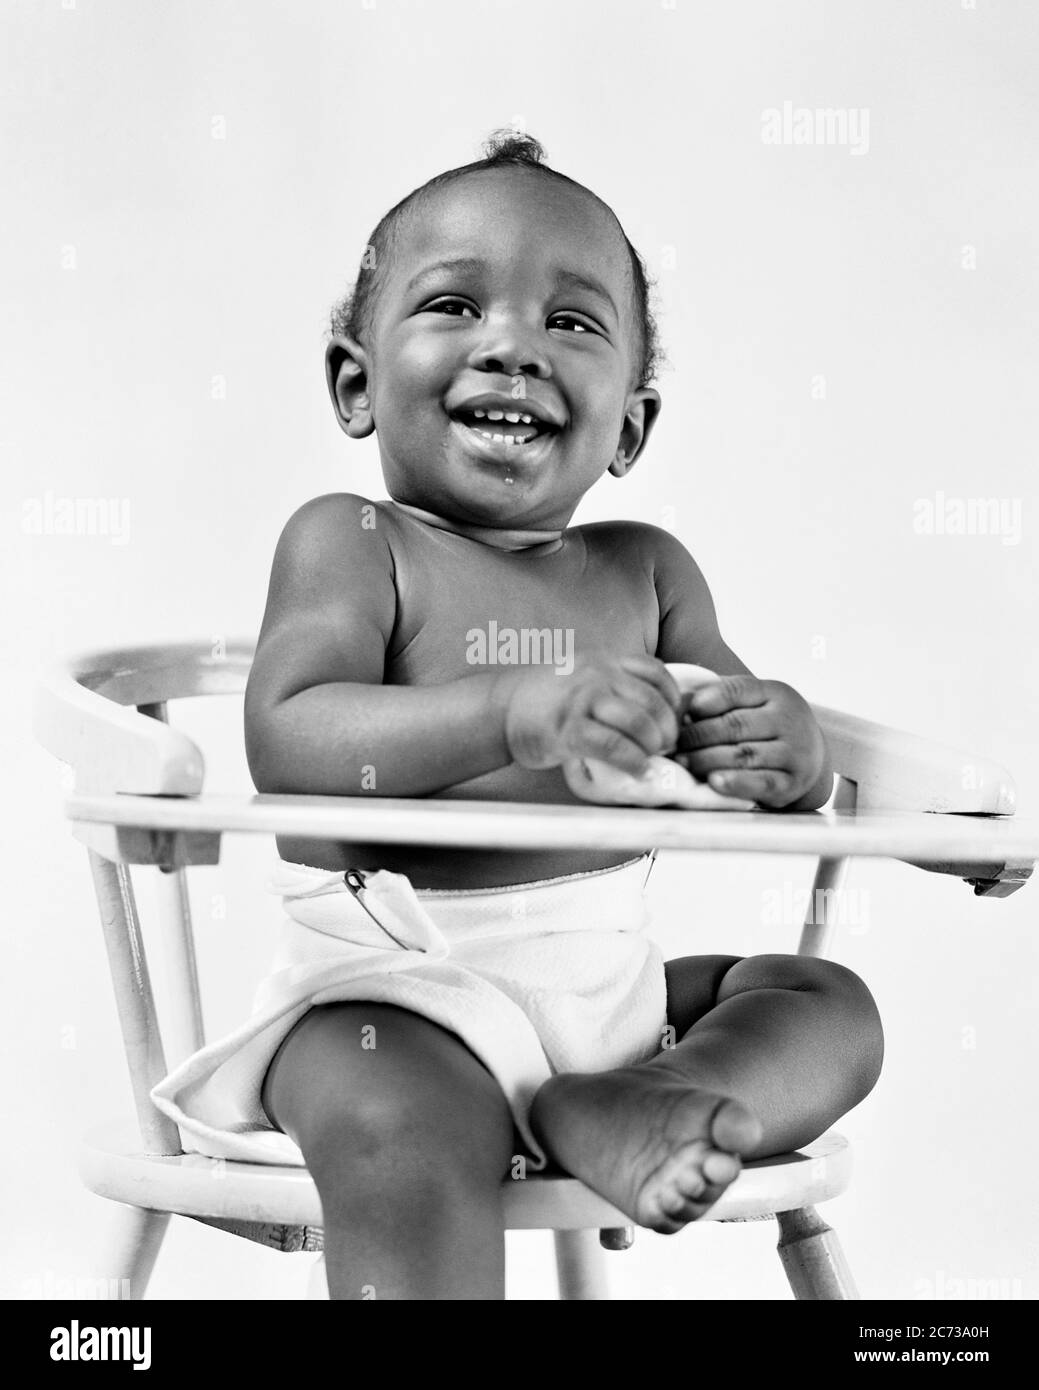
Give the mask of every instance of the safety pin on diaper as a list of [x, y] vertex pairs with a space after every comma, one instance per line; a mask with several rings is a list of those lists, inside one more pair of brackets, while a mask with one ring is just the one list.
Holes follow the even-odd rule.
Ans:
[[391, 932], [375, 914], [365, 901], [368, 891], [366, 887], [363, 873], [358, 870], [352, 869], [344, 872], [344, 883], [362, 908], [383, 932], [403, 950], [408, 950], [407, 945]]

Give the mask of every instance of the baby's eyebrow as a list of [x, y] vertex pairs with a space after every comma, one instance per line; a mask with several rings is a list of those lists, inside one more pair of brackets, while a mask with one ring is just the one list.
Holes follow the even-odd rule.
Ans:
[[463, 258], [444, 259], [422, 269], [409, 281], [406, 292], [410, 292], [420, 284], [442, 272], [450, 272], [476, 275], [486, 270], [486, 263], [478, 258]]
[[584, 290], [604, 300], [614, 312], [615, 316], [619, 317], [616, 304], [606, 288], [600, 281], [586, 274], [562, 268], [555, 270], [555, 279], [557, 286], [563, 289]]
[[[406, 293], [410, 293], [428, 280], [446, 272], [464, 275], [480, 275], [486, 273], [488, 266], [484, 260], [470, 257], [460, 257], [440, 260], [418, 271], [407, 284]], [[615, 302], [602, 282], [588, 274], [561, 267], [554, 267], [552, 274], [556, 288], [564, 290], [583, 290], [594, 295], [604, 301], [619, 319], [619, 315]]]

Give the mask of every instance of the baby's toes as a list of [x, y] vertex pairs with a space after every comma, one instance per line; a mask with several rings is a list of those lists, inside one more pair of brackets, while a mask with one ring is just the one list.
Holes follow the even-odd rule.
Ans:
[[694, 1196], [677, 1194], [665, 1204], [662, 1204], [662, 1213], [659, 1222], [654, 1225], [654, 1229], [661, 1233], [674, 1233], [703, 1216], [719, 1197], [724, 1189], [704, 1186], [699, 1195]]
[[725, 1187], [735, 1180], [741, 1170], [741, 1161], [737, 1155], [717, 1150], [711, 1150], [705, 1156], [702, 1166], [703, 1175], [707, 1183], [713, 1186]]
[[673, 1154], [659, 1173], [661, 1190], [676, 1195], [680, 1198], [699, 1195], [706, 1186], [707, 1180], [704, 1170], [705, 1160], [713, 1152], [703, 1140], [697, 1140], [686, 1145]]
[[659, 1208], [668, 1218], [686, 1220], [692, 1219], [688, 1213], [701, 1205], [708, 1186], [702, 1176], [696, 1173], [678, 1174], [657, 1200]]
[[720, 1149], [742, 1154], [749, 1152], [760, 1142], [762, 1131], [761, 1123], [749, 1109], [739, 1102], [729, 1099], [722, 1102], [715, 1111], [711, 1121], [710, 1138]]
[[686, 1222], [698, 1219], [716, 1202], [739, 1173], [741, 1168], [740, 1159], [734, 1155], [715, 1150], [703, 1150], [699, 1145], [686, 1155], [684, 1163], [672, 1174], [671, 1191], [666, 1202], [660, 1204], [669, 1218]]
[[704, 1209], [704, 1201], [675, 1190], [658, 1200], [654, 1219], [648, 1223], [655, 1232], [663, 1234], [673, 1234], [700, 1216]]

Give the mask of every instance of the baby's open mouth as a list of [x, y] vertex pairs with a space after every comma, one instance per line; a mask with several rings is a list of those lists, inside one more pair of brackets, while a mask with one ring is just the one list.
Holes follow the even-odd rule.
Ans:
[[526, 444], [543, 435], [557, 432], [554, 427], [528, 413], [517, 411], [506, 411], [496, 408], [466, 408], [451, 413], [451, 418], [491, 442], [520, 446]]

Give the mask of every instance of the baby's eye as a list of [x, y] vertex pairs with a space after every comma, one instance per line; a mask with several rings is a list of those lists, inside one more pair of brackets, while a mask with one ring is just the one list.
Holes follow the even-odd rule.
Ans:
[[443, 298], [425, 306], [423, 312], [443, 313], [455, 317], [462, 317], [466, 314], [475, 317], [477, 312], [473, 306], [462, 300], [455, 298]]
[[551, 316], [547, 323], [549, 328], [560, 325], [566, 326], [569, 330], [584, 333], [594, 332], [590, 325], [571, 314], [563, 313]]

